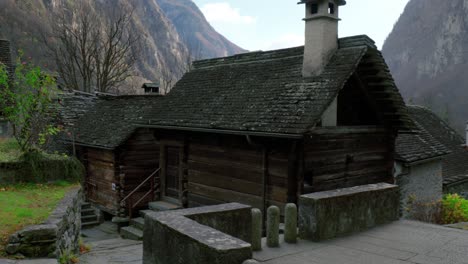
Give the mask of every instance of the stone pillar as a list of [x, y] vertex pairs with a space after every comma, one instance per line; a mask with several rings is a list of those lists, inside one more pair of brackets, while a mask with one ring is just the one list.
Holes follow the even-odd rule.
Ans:
[[297, 206], [294, 204], [290, 203], [286, 205], [285, 210], [285, 222], [284, 239], [286, 243], [296, 243], [297, 241]]
[[279, 208], [276, 206], [270, 206], [267, 211], [267, 246], [270, 247], [279, 247], [279, 230], [280, 212]]
[[257, 251], [261, 250], [262, 248], [261, 242], [262, 238], [262, 221], [263, 223], [262, 213], [260, 210], [255, 208], [254, 210], [253, 208], [251, 212], [252, 216], [252, 241], [251, 246], [252, 244], [252, 250]]

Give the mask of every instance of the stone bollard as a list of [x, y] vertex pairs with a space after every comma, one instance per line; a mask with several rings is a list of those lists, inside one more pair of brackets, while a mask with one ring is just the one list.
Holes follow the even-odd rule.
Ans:
[[297, 241], [297, 206], [294, 204], [290, 203], [286, 205], [285, 210], [285, 222], [284, 239], [286, 243], [296, 243]]
[[258, 251], [262, 249], [262, 243], [261, 245], [262, 237], [262, 221], [263, 223], [262, 212], [258, 209], [254, 208], [251, 212], [252, 216], [252, 243], [251, 243], [253, 252], [254, 251]]
[[270, 206], [267, 211], [267, 246], [270, 247], [279, 247], [279, 229], [280, 215], [280, 211], [278, 207], [276, 206]]

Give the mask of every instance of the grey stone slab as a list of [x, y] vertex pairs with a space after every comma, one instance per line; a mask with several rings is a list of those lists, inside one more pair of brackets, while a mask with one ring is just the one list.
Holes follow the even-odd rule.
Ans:
[[373, 241], [369, 241], [364, 238], [364, 239], [358, 237], [354, 238], [347, 239], [339, 239], [328, 243], [333, 245], [345, 248], [352, 249], [377, 255], [396, 259], [401, 260], [407, 260], [417, 255], [417, 253], [406, 251], [408, 250], [390, 248], [378, 243], [373, 243]]
[[332, 263], [347, 264], [436, 264], [468, 264], [468, 232], [439, 226], [410, 221], [399, 221], [388, 225], [382, 226], [351, 236], [319, 243], [320, 247], [297, 251], [293, 249], [289, 249], [290, 254], [282, 252], [282, 248], [274, 252], [261, 252], [264, 256], [254, 253], [255, 257], [262, 256], [262, 263], [273, 264], [328, 264]]
[[253, 253], [253, 258], [259, 261], [265, 261], [275, 259], [300, 253], [305, 251], [309, 251], [318, 249], [327, 245], [318, 243], [305, 240], [300, 240], [295, 244], [289, 244], [284, 242], [284, 235], [280, 235], [280, 247], [275, 248], [271, 248], [267, 247], [266, 242], [266, 238], [262, 239], [262, 251], [257, 251]]
[[108, 240], [90, 242], [91, 250], [89, 253], [85, 254], [80, 257], [80, 263], [91, 264], [120, 264], [124, 263], [135, 264], [141, 264], [143, 255], [142, 242], [138, 241], [121, 239], [112, 239]]
[[83, 241], [86, 243], [97, 241], [115, 239], [120, 237], [116, 225], [110, 222], [104, 222], [103, 224], [87, 229], [82, 229], [81, 234], [83, 238]]

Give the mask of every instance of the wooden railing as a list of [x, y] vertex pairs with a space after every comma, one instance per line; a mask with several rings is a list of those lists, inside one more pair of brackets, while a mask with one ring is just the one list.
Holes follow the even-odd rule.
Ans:
[[[156, 179], [159, 179], [159, 175], [160, 167], [156, 170], [148, 177], [141, 183], [131, 192], [119, 202], [122, 207], [124, 207], [127, 202], [128, 214], [130, 218], [130, 220], [133, 216], [133, 210], [146, 198], [150, 195], [151, 195], [151, 200], [154, 201], [156, 192], [157, 192], [160, 186], [159, 187], [160, 183], [156, 184]], [[134, 202], [133, 201], [133, 196], [144, 186], [149, 182], [150, 184], [150, 190], [141, 197], [138, 201]]]

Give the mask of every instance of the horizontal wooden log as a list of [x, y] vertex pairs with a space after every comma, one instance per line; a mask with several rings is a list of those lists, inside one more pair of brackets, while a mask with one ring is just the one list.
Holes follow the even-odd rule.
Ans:
[[[257, 195], [262, 192], [263, 186], [261, 183], [256, 183], [236, 178], [227, 177], [219, 175], [215, 177], [197, 171], [190, 171], [188, 179], [190, 183], [194, 183], [209, 186], [211, 186], [247, 194]], [[275, 186], [268, 185], [267, 198], [273, 200], [283, 202], [287, 201], [287, 189]]]

